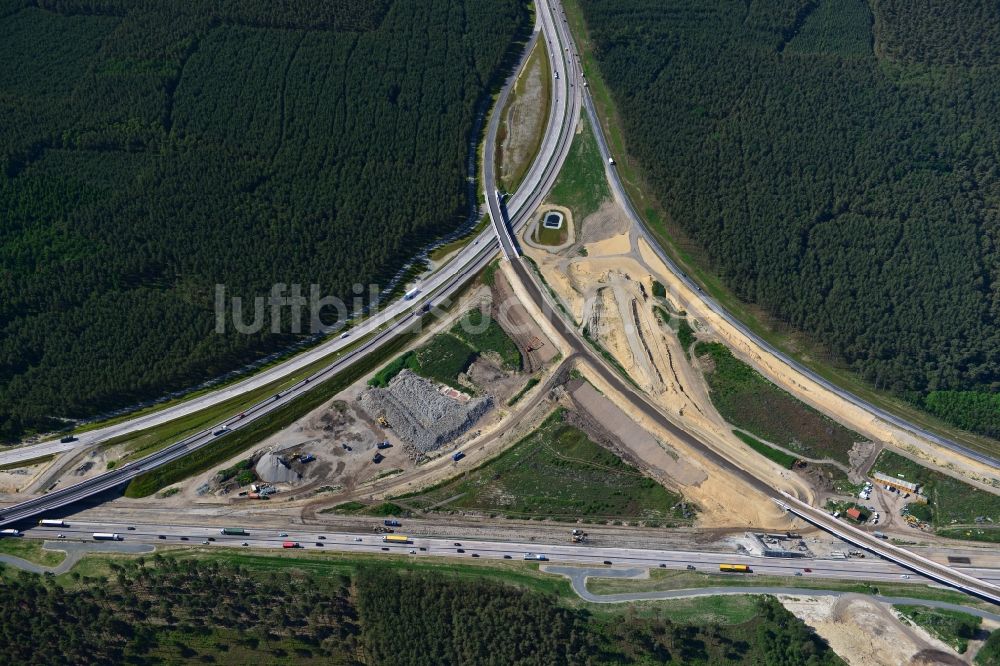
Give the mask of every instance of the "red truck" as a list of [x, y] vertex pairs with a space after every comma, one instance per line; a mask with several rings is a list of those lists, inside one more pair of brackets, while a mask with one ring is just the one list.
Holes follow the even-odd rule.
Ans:
[[300, 544], [298, 542], [290, 541], [284, 541], [282, 545], [283, 545], [283, 548], [300, 548]]

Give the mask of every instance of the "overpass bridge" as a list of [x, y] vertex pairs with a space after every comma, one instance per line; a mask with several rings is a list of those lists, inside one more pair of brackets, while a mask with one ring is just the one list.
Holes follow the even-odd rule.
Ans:
[[493, 188], [491, 193], [487, 190], [487, 200], [493, 228], [499, 243], [504, 258], [508, 261], [520, 255], [520, 250], [512, 232], [507, 210], [502, 196], [497, 189]]

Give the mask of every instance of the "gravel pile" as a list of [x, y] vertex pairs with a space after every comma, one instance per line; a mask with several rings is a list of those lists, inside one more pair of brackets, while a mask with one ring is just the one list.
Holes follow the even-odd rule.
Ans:
[[407, 370], [402, 370], [386, 388], [370, 388], [361, 394], [360, 401], [364, 409], [374, 416], [384, 414], [395, 434], [422, 453], [433, 451], [467, 431], [494, 404], [491, 395], [475, 398], [464, 404], [441, 394], [434, 383]]
[[300, 475], [293, 470], [282, 457], [274, 453], [269, 452], [262, 455], [255, 467], [255, 471], [261, 480], [268, 483], [293, 483], [299, 479]]

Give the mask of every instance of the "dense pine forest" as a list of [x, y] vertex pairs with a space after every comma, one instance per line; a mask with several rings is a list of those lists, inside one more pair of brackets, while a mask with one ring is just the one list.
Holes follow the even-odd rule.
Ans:
[[0, 661], [23, 664], [142, 664], [192, 662], [229, 664], [290, 663], [409, 665], [488, 664], [548, 666], [598, 664], [753, 664], [816, 666], [843, 664], [825, 643], [773, 598], [761, 596], [756, 602], [756, 616], [741, 625], [693, 625], [623, 612], [600, 617], [561, 604], [556, 597], [520, 587], [465, 576], [457, 577], [368, 566], [338, 574], [305, 574], [292, 568], [251, 568], [215, 561], [181, 560], [154, 555], [151, 559], [111, 563], [111, 575], [74, 576], [63, 582], [28, 574], [7, 577], [0, 601]]
[[291, 331], [259, 335], [214, 334], [213, 293], [217, 282], [248, 303], [277, 283], [319, 284], [321, 294], [350, 298], [353, 283], [386, 284], [417, 248], [460, 224], [468, 210], [465, 166], [477, 114], [507, 70], [530, 20], [525, 0], [279, 0], [0, 0], [0, 292], [0, 440], [13, 440], [29, 429], [52, 427], [58, 419], [84, 417], [198, 383], [292, 342]]
[[771, 0], [580, 0], [600, 67], [622, 115], [628, 151], [639, 160], [652, 189], [674, 220], [704, 251], [713, 268], [740, 298], [763, 306], [776, 317], [809, 334], [871, 384], [898, 394], [965, 428], [999, 437], [1000, 425], [1000, 123], [1000, 5], [986, 0]]

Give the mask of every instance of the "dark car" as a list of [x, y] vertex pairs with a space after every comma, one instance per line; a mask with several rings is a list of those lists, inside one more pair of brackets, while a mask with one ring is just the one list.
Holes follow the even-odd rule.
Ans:
[[322, 547], [325, 545], [321, 542], [316, 542], [315, 546]]
[[427, 548], [425, 547], [419, 547], [419, 550], [422, 551], [427, 551]]
[[327, 538], [325, 536], [321, 535], [317, 537], [319, 538], [317, 539], [324, 540]]
[[612, 561], [608, 560], [604, 560], [603, 563], [605, 565], [612, 565]]
[[810, 568], [804, 568], [803, 571], [807, 573], [811, 573], [812, 571], [812, 569]]
[[478, 558], [481, 556], [477, 553], [474, 553], [470, 556], [474, 558]]
[[382, 547], [381, 550], [384, 551], [389, 551], [389, 548], [387, 547]]
[[207, 540], [211, 542], [214, 542], [216, 540], [215, 537], [208, 537]]
[[660, 563], [659, 566], [661, 568], [666, 568], [666, 564], [664, 563]]
[[185, 536], [181, 536], [180, 539], [180, 540], [187, 541], [189, 540], [189, 537]]
[[513, 558], [509, 555], [503, 555], [503, 559], [511, 559]]
[[453, 545], [456, 547], [460, 547], [463, 545], [459, 542], [455, 542]]
[[132, 531], [136, 530], [136, 527], [134, 526], [129, 526], [128, 525], [127, 530]]
[[465, 550], [461, 548], [460, 548], [456, 550], [458, 551], [456, 552], [461, 553], [465, 553]]
[[158, 535], [157, 538], [160, 539], [166, 539], [166, 536], [164, 535]]

